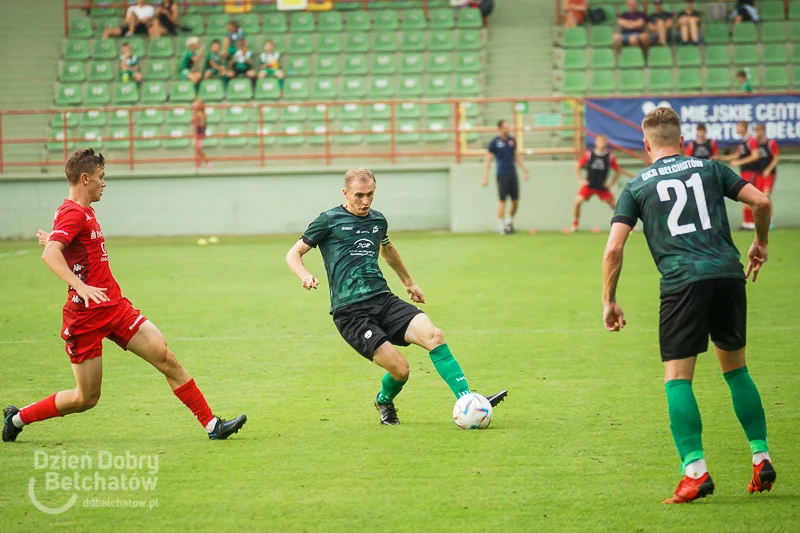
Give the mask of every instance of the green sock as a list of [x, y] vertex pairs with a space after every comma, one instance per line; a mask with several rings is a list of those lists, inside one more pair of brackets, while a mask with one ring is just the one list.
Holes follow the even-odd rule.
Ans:
[[735, 413], [744, 430], [753, 454], [761, 452], [768, 452], [766, 421], [760, 395], [756, 386], [749, 374], [748, 370], [746, 366], [723, 374], [730, 389]]
[[684, 467], [692, 462], [703, 458], [701, 432], [702, 434], [702, 423], [698, 406], [692, 390], [691, 380], [678, 379], [668, 381], [665, 386], [667, 396], [670, 420], [670, 426], [674, 441], [682, 462], [681, 471], [683, 472]]
[[377, 402], [383, 404], [388, 404], [392, 403], [394, 399], [401, 391], [406, 382], [407, 381], [399, 381], [395, 379], [387, 372], [382, 379], [382, 389], [378, 395]]
[[445, 381], [457, 398], [467, 394], [471, 391], [470, 390], [463, 372], [460, 366], [453, 356], [447, 344], [442, 344], [431, 351], [429, 355], [438, 373]]

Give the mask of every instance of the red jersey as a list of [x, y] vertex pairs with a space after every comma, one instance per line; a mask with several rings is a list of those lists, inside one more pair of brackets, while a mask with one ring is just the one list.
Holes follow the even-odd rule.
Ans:
[[[754, 152], [758, 152], [759, 149], [758, 142], [755, 137], [747, 136], [741, 142], [738, 149], [739, 157], [743, 159], [749, 157]], [[758, 161], [741, 166], [741, 172], [759, 172], [760, 168], [760, 164]]]
[[[66, 245], [63, 251], [65, 260], [76, 276], [88, 285], [100, 288], [105, 288], [109, 301], [100, 303], [89, 302], [89, 309], [117, 305], [122, 299], [121, 289], [113, 277], [110, 268], [103, 234], [92, 207], [84, 207], [70, 200], [65, 200], [56, 213], [53, 228], [49, 239]], [[86, 304], [73, 288], [69, 286], [67, 305], [73, 308], [86, 308]]]
[[700, 143], [696, 140], [688, 142], [685, 148], [684, 155], [688, 157], [694, 157], [700, 159], [710, 159], [718, 154], [718, 146], [716, 141], [708, 138], [704, 143]]

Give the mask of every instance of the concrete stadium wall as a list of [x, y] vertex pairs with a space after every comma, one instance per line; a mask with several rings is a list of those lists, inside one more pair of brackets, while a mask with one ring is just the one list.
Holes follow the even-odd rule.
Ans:
[[[149, 172], [115, 174], [115, 169], [109, 167], [108, 184], [103, 200], [95, 207], [106, 234], [116, 236], [216, 235], [235, 234], [300, 233], [318, 213], [340, 203], [344, 168], [303, 170], [295, 169], [237, 172], [217, 170], [212, 174], [168, 174]], [[485, 189], [480, 186], [482, 165], [470, 163], [461, 165], [373, 167], [378, 179], [378, 190], [374, 207], [386, 215], [393, 230], [450, 230], [456, 232], [486, 232], [495, 229], [496, 188], [493, 182]], [[558, 231], [570, 225], [572, 204], [577, 187], [570, 162], [528, 162], [533, 178], [521, 184], [521, 206], [516, 225], [520, 230]], [[38, 227], [50, 228], [55, 209], [67, 195], [68, 188], [64, 178], [38, 176], [0, 179], [0, 238], [31, 238]], [[800, 228], [800, 163], [782, 163], [774, 198], [776, 226]], [[596, 199], [584, 205], [582, 228], [607, 228], [611, 210]], [[732, 225], [740, 223], [741, 211], [735, 202], [729, 202]]]

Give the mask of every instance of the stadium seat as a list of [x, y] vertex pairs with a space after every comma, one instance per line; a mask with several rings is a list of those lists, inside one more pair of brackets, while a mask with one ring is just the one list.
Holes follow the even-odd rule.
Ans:
[[205, 28], [204, 21], [202, 16], [196, 15], [187, 15], [180, 18], [180, 23], [181, 27], [188, 29], [190, 34], [197, 36], [202, 36], [205, 32]]
[[425, 33], [420, 31], [407, 31], [402, 33], [402, 37], [401, 41], [400, 50], [404, 52], [422, 52], [426, 50], [426, 42]]
[[[252, 87], [253, 85], [250, 79], [246, 78], [237, 78], [229, 81], [227, 88], [227, 100], [234, 102], [246, 101], [252, 99], [253, 95]], [[206, 81], [202, 84], [205, 85]], [[220, 79], [220, 85], [222, 84]], [[206, 89], [208, 91], [207, 86]]]
[[790, 40], [794, 42], [800, 42], [800, 21], [794, 21], [790, 23], [790, 31], [789, 29]]
[[124, 11], [120, 8], [106, 7], [111, 4], [119, 4], [119, 2], [115, 0], [94, 0], [92, 10], [92, 17], [107, 18], [122, 19], [124, 16]]
[[299, 78], [288, 78], [285, 82], [285, 88], [284, 97], [288, 100], [304, 100], [309, 98], [309, 89], [307, 80]]
[[311, 97], [314, 100], [336, 100], [339, 96], [339, 84], [337, 78], [321, 77], [316, 77], [314, 81]]
[[422, 96], [423, 89], [421, 77], [410, 75], [401, 78], [397, 93], [398, 97], [405, 98], [418, 98]]
[[395, 31], [399, 29], [399, 19], [396, 11], [381, 11], [383, 12], [376, 13], [373, 25], [373, 30], [377, 32]]
[[[622, 49], [619, 59], [619, 68], [636, 68], [640, 69], [644, 68], [645, 63], [643, 54], [641, 48], [637, 47], [630, 47]], [[696, 51], [698, 49], [692, 48]]]
[[446, 121], [439, 119], [428, 119], [425, 124], [425, 128], [427, 131], [422, 134], [423, 142], [430, 143], [436, 143], [447, 142], [452, 139], [452, 133], [443, 130], [448, 129], [448, 125]]
[[[311, 75], [311, 66], [310, 59], [306, 56], [298, 56], [296, 57], [290, 57], [286, 63], [285, 68], [289, 76], [299, 76], [303, 77]], [[338, 69], [338, 61], [335, 64]]]
[[[407, 53], [401, 55], [399, 72], [402, 74], [422, 74], [425, 70], [425, 65], [422, 54], [414, 53]], [[430, 58], [436, 56], [440, 57], [445, 55], [443, 54], [439, 54], [431, 53]], [[431, 71], [435, 73], [435, 70]]]
[[265, 122], [273, 123], [279, 121], [279, 115], [278, 108], [269, 104], [260, 106], [261, 119]]
[[325, 12], [320, 14], [317, 28], [319, 32], [341, 32], [344, 28], [343, 21], [341, 13], [333, 11]]
[[326, 143], [326, 137], [327, 129], [324, 122], [312, 122], [309, 126], [309, 131], [313, 133], [313, 135], [308, 135], [307, 142], [312, 145], [322, 145]]
[[384, 76], [373, 76], [370, 83], [370, 98], [375, 99], [390, 98], [394, 96], [395, 92], [395, 86], [392, 77]]
[[[204, 140], [204, 146], [203, 144], [205, 150], [217, 148], [220, 144], [220, 138], [216, 136], [218, 135], [220, 130], [219, 126], [215, 125], [212, 125], [207, 122], [206, 131], [206, 136]], [[207, 113], [211, 108], [207, 108]]]
[[191, 123], [191, 111], [186, 108], [182, 107], [174, 107], [169, 109], [166, 113], [165, 120], [168, 125], [187, 125]]
[[[800, 43], [793, 43], [791, 49], [791, 61], [796, 65], [800, 64]], [[796, 67], [795, 70], [799, 70]]]
[[263, 21], [262, 32], [267, 35], [272, 35], [278, 33], [285, 33], [289, 30], [285, 13], [281, 12], [276, 12], [274, 13], [269, 13], [265, 15]]
[[144, 80], [157, 80], [166, 81], [171, 77], [171, 73], [168, 61], [166, 60], [148, 60], [144, 70]]
[[[341, 107], [338, 113], [340, 119], [350, 121], [363, 119], [364, 115], [364, 106], [357, 104], [353, 103], [349, 103], [342, 106]], [[346, 99], [350, 99], [345, 91], [344, 98]]]
[[605, 14], [606, 18], [602, 24], [612, 26], [616, 25], [617, 16], [614, 6], [610, 5], [602, 5], [596, 6], [592, 3], [592, 8], [601, 9]]
[[169, 136], [169, 138], [162, 141], [162, 147], [166, 149], [185, 149], [189, 147], [192, 140], [191, 138], [192, 132], [190, 128], [184, 125], [172, 125], [165, 128], [165, 135]]
[[376, 34], [372, 45], [372, 50], [376, 52], [382, 52], [386, 53], [390, 52], [394, 52], [398, 50], [398, 46], [395, 34], [394, 32], [390, 32], [386, 33], [380, 33]]
[[84, 61], [89, 59], [89, 50], [88, 41], [80, 39], [68, 39], [64, 41], [63, 50], [63, 55], [65, 60]]
[[263, 79], [257, 80], [256, 85], [256, 91], [255, 98], [260, 101], [271, 100], [278, 100], [280, 97], [280, 89], [277, 80], [273, 78], [267, 78]]
[[416, 119], [421, 118], [422, 114], [422, 110], [419, 104], [412, 102], [403, 102], [396, 107], [397, 118], [408, 119]]
[[582, 27], [576, 27], [574, 28], [568, 28], [564, 30], [562, 41], [564, 48], [585, 48], [588, 44], [587, 34], [585, 29]]
[[391, 115], [391, 106], [388, 104], [383, 102], [380, 102], [369, 105], [367, 108], [367, 118], [370, 120], [381, 120], [390, 119]]
[[793, 20], [800, 20], [800, 3], [796, 2], [789, 2], [789, 18]]
[[453, 37], [451, 32], [432, 32], [430, 35], [429, 51], [449, 51], [453, 50], [455, 46]]
[[260, 30], [260, 25], [258, 16], [254, 14], [245, 14], [241, 15], [236, 15], [232, 17], [240, 26], [243, 29], [245, 36], [250, 36], [258, 34]]
[[232, 148], [243, 147], [247, 145], [248, 139], [245, 135], [248, 128], [242, 124], [234, 124], [228, 125], [226, 124], [224, 131], [226, 136], [220, 139], [220, 146], [228, 148]]
[[396, 129], [400, 130], [395, 136], [396, 143], [417, 143], [421, 142], [421, 134], [418, 133], [419, 125], [416, 120], [403, 119], [396, 121]]
[[449, 75], [429, 75], [427, 81], [427, 87], [424, 95], [429, 98], [445, 98], [450, 97], [453, 91], [451, 80]]
[[371, 19], [368, 11], [355, 11], [347, 13], [345, 20], [345, 27], [347, 31], [355, 32], [360, 31], [367, 32], [371, 30]]
[[592, 69], [611, 69], [616, 67], [616, 61], [613, 50], [605, 48], [597, 49], [592, 51], [591, 66]]
[[303, 12], [295, 12], [291, 14], [290, 23], [290, 29], [292, 33], [313, 33], [316, 28], [313, 13]]
[[758, 68], [748, 69], [748, 79], [754, 91], [760, 90], [761, 86], [761, 80], [760, 73]]
[[428, 25], [426, 16], [422, 9], [411, 9], [404, 12], [401, 25], [401, 29], [406, 30], [426, 30]]
[[102, 59], [117, 59], [119, 55], [116, 41], [109, 39], [103, 40], [95, 40], [92, 55], [95, 60]]
[[678, 78], [677, 89], [681, 92], [700, 92], [703, 86], [700, 70], [691, 68], [678, 69]]
[[338, 34], [320, 34], [319, 44], [318, 48], [325, 51], [327, 53], [339, 53], [342, 49], [340, 35]]
[[224, 110], [223, 119], [226, 124], [245, 124], [256, 120], [255, 116], [255, 112], [252, 108], [236, 105]]
[[193, 102], [195, 95], [194, 85], [190, 82], [185, 80], [179, 80], [177, 81], [173, 81], [170, 90], [169, 100], [173, 103], [188, 102]]
[[[461, 30], [458, 35], [457, 44], [457, 48], [462, 51], [469, 50], [477, 51], [483, 48], [480, 32], [479, 30]], [[424, 45], [424, 38], [423, 40], [423, 47]]]
[[800, 68], [794, 68], [793, 71], [793, 83], [794, 87], [796, 90], [800, 90]]
[[[218, 79], [206, 79], [201, 82], [198, 94], [200, 98], [206, 102], [206, 103], [219, 102], [223, 100], [225, 96], [225, 92], [222, 80]], [[237, 80], [232, 80], [228, 83], [232, 84], [239, 81]]]
[[160, 136], [160, 129], [156, 126], [143, 126], [136, 129], [135, 135], [140, 138], [134, 140], [134, 149], [151, 150], [159, 148], [161, 140], [154, 138]]
[[479, 96], [481, 92], [481, 88], [478, 75], [472, 74], [460, 74], [456, 76], [455, 91], [455, 96], [461, 98], [466, 97]]
[[779, 1], [766, 1], [758, 3], [758, 9], [762, 21], [782, 21], [786, 18], [784, 2]]
[[206, 123], [209, 124], [217, 125], [221, 123], [223, 118], [222, 110], [218, 108], [211, 106], [206, 106]]
[[469, 72], [476, 73], [482, 71], [482, 67], [479, 54], [474, 52], [459, 52], [456, 59], [455, 68], [456, 72]]
[[129, 145], [128, 134], [129, 130], [127, 126], [116, 126], [108, 129], [105, 139], [105, 148], [108, 150], [129, 150]]
[[[139, 94], [138, 85], [135, 83], [116, 83], [114, 86], [113, 103], [116, 105], [131, 105], [136, 104], [139, 100]], [[87, 101], [88, 99], [88, 89], [87, 91]]]
[[342, 100], [356, 100], [363, 99], [366, 95], [366, 84], [364, 78], [355, 77], [351, 78], [346, 78], [342, 85]]
[[709, 66], [726, 66], [730, 64], [730, 53], [727, 45], [718, 45], [714, 46], [709, 46], [705, 47], [706, 53], [705, 65]]
[[149, 39], [147, 55], [152, 58], [168, 58], [174, 55], [174, 51], [173, 47], [172, 38], [168, 37], [162, 37], [158, 38]]
[[429, 28], [432, 30], [449, 30], [455, 27], [455, 23], [454, 10], [450, 8], [444, 8], [440, 9], [432, 9], [428, 12], [430, 17], [429, 24]]
[[[108, 105], [111, 100], [111, 96], [108, 84], [102, 83], [91, 83], [87, 85], [86, 91], [85, 104], [87, 106], [101, 106]], [[120, 83], [119, 86], [124, 85]]]
[[[429, 53], [428, 60], [427, 71], [430, 73], [448, 73], [453, 71], [453, 65], [451, 59], [451, 55], [448, 53]], [[478, 72], [481, 66], [477, 64], [474, 69], [470, 68], [466, 68], [463, 72]], [[467, 52], [468, 56], [471, 60], [477, 61], [477, 54]], [[419, 60], [419, 64], [422, 64], [422, 58], [420, 55]], [[411, 73], [420, 73], [416, 71]]]
[[[359, 76], [367, 74], [367, 62], [365, 56], [359, 54], [357, 55], [353, 55], [345, 56], [343, 74], [347, 76]], [[319, 69], [317, 70], [317, 74], [330, 75], [337, 75], [338, 73], [338, 56], [326, 56], [337, 61], [335, 65], [335, 73], [332, 68], [324, 69], [324, 73]], [[373, 55], [373, 59], [379, 56]], [[394, 56], [386, 56], [390, 58]]]
[[[326, 55], [318, 54], [314, 70], [314, 74], [318, 76], [334, 76], [339, 75], [340, 71], [339, 62], [339, 55]], [[363, 56], [350, 56], [345, 58], [345, 65], [347, 65], [349, 60], [353, 57], [357, 58], [361, 63], [362, 65], [366, 65]], [[364, 66], [364, 72], [367, 70]]]
[[295, 34], [290, 34], [286, 48], [287, 54], [293, 54], [308, 55], [313, 53], [314, 51], [313, 43], [310, 35], [302, 34], [299, 35]]
[[99, 151], [103, 149], [102, 134], [101, 128], [82, 128], [78, 133], [78, 135], [81, 139], [81, 147], [90, 148]]
[[327, 112], [327, 118], [330, 120], [335, 119], [337, 116], [336, 107], [323, 104], [318, 104], [314, 106], [309, 108], [309, 118], [312, 120], [324, 120], [326, 117], [326, 110]]
[[644, 76], [642, 70], [623, 70], [621, 74], [620, 92], [627, 95], [635, 94], [639, 95], [644, 93]]
[[612, 45], [613, 31], [612, 27], [598, 26], [592, 29], [590, 43], [592, 48], [610, 47]]
[[79, 118], [79, 123], [81, 127], [101, 128], [106, 126], [107, 120], [108, 118], [106, 113], [98, 110], [90, 110], [81, 114]]
[[90, 39], [93, 35], [91, 19], [85, 18], [74, 19], [69, 22], [68, 36], [72, 39]]
[[733, 29], [733, 43], [754, 43], [758, 42], [758, 33], [756, 25], [747, 23], [749, 24], [736, 24]]
[[144, 104], [162, 104], [166, 102], [168, 95], [166, 85], [166, 83], [162, 81], [145, 81], [141, 86], [141, 102]]
[[564, 77], [563, 86], [563, 93], [570, 95], [581, 95], [585, 93], [587, 89], [586, 76], [585, 71], [579, 71], [577, 72], [567, 72]]
[[563, 67], [566, 70], [585, 70], [587, 67], [586, 54], [585, 49], [567, 49], [564, 56]]
[[[372, 57], [371, 72], [374, 74], [393, 74], [396, 72], [395, 59], [395, 54], [373, 54]], [[353, 73], [361, 74], [366, 72], [355, 72]], [[364, 63], [364, 67], [366, 67], [366, 60]]]
[[780, 22], [766, 22], [761, 25], [761, 42], [766, 43], [784, 43], [789, 39], [788, 30], [788, 25], [783, 21]]
[[477, 8], [466, 8], [458, 10], [458, 20], [457, 27], [460, 29], [468, 29], [483, 28], [483, 23], [482, 16], [480, 10]]
[[115, 28], [120, 26], [119, 20], [112, 19], [108, 18], [98, 18], [94, 20], [96, 24], [94, 32], [94, 37], [96, 40], [101, 39], [106, 29]]
[[159, 125], [163, 124], [165, 119], [163, 111], [156, 109], [146, 109], [141, 111], [137, 114], [136, 121], [136, 125]]
[[109, 114], [109, 125], [113, 127], [118, 126], [128, 126], [132, 119], [131, 112], [127, 109], [116, 109]]
[[671, 47], [654, 47], [649, 50], [647, 61], [649, 68], [658, 68], [660, 67], [669, 68], [673, 67], [673, 59]]
[[758, 65], [759, 61], [758, 53], [756, 45], [745, 45], [739, 44], [734, 47], [734, 65], [737, 66]]
[[616, 88], [615, 71], [598, 70], [600, 71], [593, 71], [591, 81], [591, 93], [595, 95], [609, 95], [615, 92]]
[[60, 77], [60, 81], [70, 83], [79, 83], [85, 81], [86, 77], [83, 62], [63, 62]]
[[[715, 24], [710, 24], [706, 25], [703, 31], [703, 39], [706, 44], [724, 44], [729, 42], [730, 36], [728, 25], [717, 23]], [[741, 24], [737, 26], [744, 26]]]
[[702, 63], [699, 48], [695, 46], [691, 46], [687, 47], [680, 47], [677, 49], [676, 64], [679, 69], [686, 67], [700, 67]]
[[428, 119], [446, 119], [452, 117], [454, 112], [452, 104], [442, 103], [437, 104], [426, 104], [425, 109], [425, 117]]
[[[65, 138], [63, 130], [52, 130], [50, 134], [50, 142], [48, 142], [46, 146], [49, 151], [60, 152], [64, 150], [64, 140]], [[75, 146], [74, 141], [68, 139], [67, 143], [67, 150], [73, 150]]]
[[775, 43], [763, 45], [763, 64], [785, 64], [789, 62], [785, 41], [778, 44]]
[[367, 144], [388, 144], [391, 140], [391, 134], [389, 131], [391, 127], [389, 122], [384, 120], [374, 120], [369, 123], [368, 127], [370, 134], [366, 135], [365, 138]]
[[207, 18], [207, 28], [206, 30], [209, 37], [221, 37], [225, 35], [227, 31], [226, 27], [230, 19], [229, 15], [221, 14], [213, 14]]
[[672, 91], [674, 86], [673, 82], [672, 69], [650, 69], [646, 90], [650, 94], [657, 94]]
[[722, 68], [709, 68], [707, 72], [705, 87], [707, 91], [717, 93], [725, 93], [730, 92], [732, 76], [728, 67]]
[[790, 86], [787, 65], [782, 66], [769, 66], [765, 68], [764, 75], [764, 81], [763, 86], [768, 91], [774, 92], [776, 91], [783, 92], [788, 90]]
[[333, 139], [336, 144], [342, 144], [346, 145], [359, 144], [363, 141], [363, 134], [356, 133], [364, 129], [360, 122], [340, 122], [335, 130], [344, 133], [333, 136]]
[[346, 37], [344, 48], [345, 53], [365, 53], [369, 51], [369, 40], [366, 34], [358, 33], [348, 33]]
[[280, 127], [280, 131], [283, 135], [277, 137], [277, 144], [283, 146], [295, 146], [305, 144], [305, 139], [304, 135], [300, 135], [305, 131], [305, 125], [301, 123], [282, 123]]
[[189, 9], [190, 12], [195, 12], [201, 14], [216, 14], [224, 12], [224, 0], [206, 0], [205, 5], [195, 6], [190, 6]]

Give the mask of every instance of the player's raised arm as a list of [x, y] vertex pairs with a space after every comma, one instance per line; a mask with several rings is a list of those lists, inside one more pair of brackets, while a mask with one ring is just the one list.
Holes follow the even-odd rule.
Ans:
[[603, 315], [605, 326], [608, 331], [620, 331], [626, 324], [623, 312], [616, 299], [616, 291], [622, 267], [624, 246], [633, 227], [623, 222], [613, 222], [612, 227], [604, 254], [603, 265], [603, 304], [604, 308]]
[[313, 248], [301, 239], [297, 241], [293, 247], [289, 251], [286, 256], [286, 261], [291, 271], [301, 280], [303, 288], [307, 290], [316, 289], [318, 286], [318, 279], [310, 273], [305, 266], [302, 257]]
[[392, 242], [387, 240], [386, 242], [381, 244], [381, 254], [386, 262], [396, 274], [405, 287], [412, 301], [419, 303], [426, 303], [423, 291], [413, 281], [410, 274], [404, 264], [398, 250]]
[[749, 262], [745, 274], [748, 279], [752, 271], [753, 275], [752, 281], [755, 282], [762, 266], [768, 259], [768, 246], [769, 228], [772, 215], [772, 203], [768, 197], [751, 184], [748, 183], [741, 189], [736, 198], [739, 201], [746, 204], [752, 209], [753, 213], [756, 230], [756, 235], [753, 243], [748, 253]]
[[51, 240], [46, 244], [41, 258], [54, 274], [74, 289], [85, 302], [88, 308], [90, 300], [98, 304], [109, 301], [109, 297], [105, 294], [106, 288], [100, 288], [87, 285], [73, 272], [63, 255], [63, 251], [66, 247], [62, 242]]

